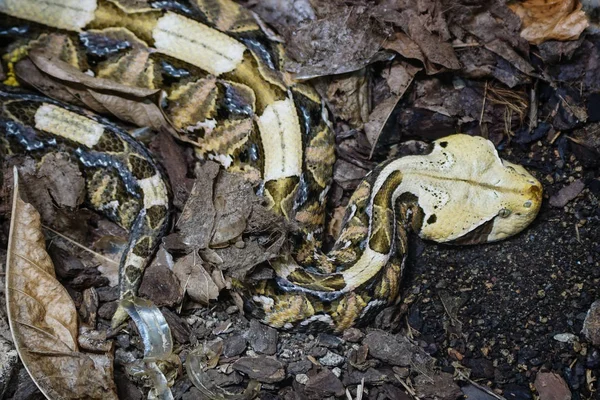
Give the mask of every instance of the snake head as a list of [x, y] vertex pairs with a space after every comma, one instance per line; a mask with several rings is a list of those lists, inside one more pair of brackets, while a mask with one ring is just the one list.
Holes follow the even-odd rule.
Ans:
[[537, 215], [542, 202], [542, 196], [543, 190], [540, 182], [521, 166], [502, 159], [502, 163], [504, 167], [502, 179], [507, 184], [504, 186], [511, 189], [505, 193], [496, 215], [492, 220], [492, 226], [486, 241], [490, 242], [501, 240], [520, 232], [532, 222]]
[[500, 158], [493, 144], [484, 138], [458, 134], [437, 140], [431, 153], [423, 158], [415, 175], [418, 179], [417, 184], [412, 185], [419, 199], [419, 204], [424, 212], [423, 224], [420, 233], [421, 238], [442, 242], [457, 244], [472, 244], [497, 241], [519, 233], [533, 221], [539, 211], [542, 200], [542, 187], [539, 181], [521, 166]]

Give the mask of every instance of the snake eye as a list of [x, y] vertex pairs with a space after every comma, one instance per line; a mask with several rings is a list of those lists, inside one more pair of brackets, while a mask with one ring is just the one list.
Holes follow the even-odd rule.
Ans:
[[523, 205], [524, 208], [530, 208], [532, 205], [532, 201], [528, 200], [529, 201], [526, 201]]
[[512, 212], [508, 209], [504, 208], [499, 211], [498, 216], [500, 216], [502, 218], [507, 218], [511, 213]]

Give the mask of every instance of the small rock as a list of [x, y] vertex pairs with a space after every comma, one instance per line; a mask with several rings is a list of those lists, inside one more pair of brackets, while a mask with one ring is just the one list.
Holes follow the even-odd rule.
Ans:
[[492, 379], [494, 376], [494, 367], [492, 361], [482, 358], [478, 358], [474, 359], [470, 359], [466, 365], [472, 370], [472, 378], [481, 378]]
[[118, 300], [119, 296], [118, 286], [112, 286], [114, 287], [107, 286], [103, 286], [105, 287], [100, 287], [96, 289], [96, 291], [98, 295], [98, 300], [103, 303], [106, 302]]
[[304, 374], [306, 373], [312, 368], [313, 364], [307, 359], [302, 359], [302, 360], [290, 363], [287, 368], [287, 372], [291, 375]]
[[161, 310], [165, 319], [171, 330], [172, 335], [176, 342], [183, 344], [190, 342], [191, 329], [185, 320], [167, 308], [162, 307]]
[[226, 357], [233, 357], [241, 354], [246, 348], [246, 339], [241, 335], [234, 335], [224, 340], [223, 355]]
[[335, 349], [340, 348], [343, 343], [342, 339], [336, 336], [324, 333], [320, 333], [317, 337], [317, 341], [319, 345], [329, 348]]
[[258, 353], [269, 355], [274, 355], [277, 349], [278, 335], [277, 330], [261, 323], [253, 319], [250, 323], [250, 328], [246, 337], [252, 348]]
[[554, 195], [550, 198], [549, 202], [551, 206], [558, 207], [564, 207], [570, 201], [574, 199], [585, 187], [584, 182], [580, 180], [576, 180], [567, 186], [561, 189]]
[[241, 384], [243, 382], [243, 378], [238, 372], [234, 371], [229, 374], [227, 374], [220, 372], [216, 369], [208, 369], [206, 372], [207, 377], [210, 379], [210, 382], [219, 387], [223, 387], [228, 386]]
[[327, 351], [326, 355], [319, 359], [319, 361], [322, 365], [327, 366], [333, 367], [342, 365], [345, 361], [345, 357], [342, 356], [335, 353], [331, 351]]
[[462, 394], [460, 387], [454, 382], [452, 374], [446, 373], [441, 373], [437, 375], [418, 375], [415, 379], [415, 390], [419, 398], [435, 398], [441, 400], [454, 400], [460, 397]]
[[350, 329], [346, 329], [343, 333], [343, 339], [347, 341], [352, 343], [356, 343], [360, 341], [364, 336], [363, 332], [356, 328], [348, 328]]
[[399, 388], [391, 384], [385, 384], [382, 386], [382, 390], [389, 399], [400, 400], [411, 400], [411, 397]]
[[600, 346], [600, 300], [593, 302], [590, 308], [584, 321], [582, 332], [591, 343], [595, 346]]
[[117, 388], [117, 392], [119, 399], [143, 400], [144, 396], [142, 390], [136, 384], [129, 380], [125, 374], [117, 372], [115, 372], [114, 377], [115, 383]]
[[305, 374], [297, 374], [295, 378], [297, 382], [303, 385], [304, 385], [309, 381], [309, 377]]
[[237, 312], [238, 311], [238, 307], [235, 305], [231, 305], [226, 309], [226, 313], [230, 315], [231, 315]]
[[570, 343], [574, 342], [577, 338], [577, 336], [571, 333], [562, 333], [554, 335], [553, 339], [563, 343]]
[[139, 295], [152, 301], [157, 307], [165, 306], [170, 307], [180, 303], [183, 297], [182, 289], [178, 279], [170, 269], [162, 265], [151, 264], [145, 271], [138, 293]]
[[571, 393], [564, 379], [559, 374], [548, 372], [541, 372], [537, 374], [534, 385], [539, 394], [540, 400], [571, 400]]
[[362, 372], [358, 370], [353, 370], [350, 372], [344, 374], [343, 383], [344, 385], [348, 386], [359, 385], [363, 380], [365, 384], [372, 385], [378, 385], [383, 383], [389, 380], [386, 374], [374, 368], [370, 368], [366, 371]]
[[327, 348], [320, 346], [315, 346], [310, 350], [309, 354], [314, 357], [317, 358], [323, 357], [327, 354], [328, 350]]
[[393, 335], [383, 331], [377, 330], [369, 333], [364, 340], [363, 344], [367, 345], [369, 353], [372, 357], [396, 366], [409, 366], [414, 357], [418, 356], [426, 358], [428, 357], [420, 347], [415, 345], [406, 337], [399, 335]]
[[341, 381], [330, 371], [326, 369], [316, 375], [309, 377], [305, 387], [305, 392], [310, 398], [319, 399], [323, 397], [335, 395], [336, 396], [341, 396], [345, 394], [345, 389]]
[[118, 307], [118, 302], [116, 301], [112, 301], [103, 304], [100, 306], [97, 313], [98, 317], [99, 317], [105, 320], [111, 320], [113, 315]]
[[256, 357], [243, 357], [232, 364], [233, 368], [243, 373], [252, 379], [265, 383], [272, 383], [282, 381], [285, 377], [285, 371], [282, 363], [277, 360], [264, 356], [260, 356]]

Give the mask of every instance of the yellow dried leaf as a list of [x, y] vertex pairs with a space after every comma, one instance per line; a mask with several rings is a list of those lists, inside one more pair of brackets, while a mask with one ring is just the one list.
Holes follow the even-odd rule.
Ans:
[[521, 36], [533, 44], [539, 44], [548, 40], [576, 40], [589, 24], [586, 14], [581, 10], [582, 6], [579, 0], [527, 0], [520, 3], [514, 3], [509, 5], [512, 11], [516, 13], [520, 18], [522, 22], [522, 27]]
[[77, 342], [78, 332], [77, 309], [67, 291], [56, 279], [53, 264], [45, 248], [44, 237], [41, 230], [40, 215], [31, 204], [26, 203], [20, 198], [17, 173], [15, 168], [13, 204], [6, 265], [6, 300], [10, 326], [16, 348], [25, 367], [40, 390], [50, 399], [117, 399], [116, 389], [112, 378], [113, 362], [111, 354], [87, 354], [79, 351]]

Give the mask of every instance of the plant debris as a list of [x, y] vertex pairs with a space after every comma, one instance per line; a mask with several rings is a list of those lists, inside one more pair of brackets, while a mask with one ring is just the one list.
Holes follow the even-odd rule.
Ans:
[[[162, 128], [159, 134], [127, 127], [140, 140], [145, 142], [166, 168], [174, 193], [175, 222], [144, 277], [139, 294], [160, 307], [162, 327], [169, 326], [172, 337], [168, 360], [148, 366], [144, 360], [146, 333], [135, 324], [107, 339], [105, 332], [118, 300], [116, 268], [128, 233], [98, 215], [81, 209], [83, 178], [68, 154], [54, 154], [41, 160], [16, 160], [21, 169], [22, 191], [42, 215], [49, 252], [59, 278], [86, 328], [77, 338], [77, 348], [114, 343], [114, 380], [119, 398], [143, 399], [160, 387], [164, 396], [187, 400], [205, 398], [249, 400], [253, 398], [314, 399], [474, 399], [593, 398], [599, 393], [600, 359], [597, 304], [600, 297], [600, 44], [597, 6], [588, 1], [541, 1], [357, 0], [239, 0], [276, 30], [261, 22], [261, 29], [284, 46], [289, 58], [286, 68], [299, 79], [310, 79], [329, 109], [336, 140], [334, 179], [327, 198], [328, 219], [324, 245], [326, 249], [337, 236], [351, 192], [376, 164], [394, 156], [427, 153], [429, 141], [458, 131], [491, 139], [502, 157], [525, 167], [543, 183], [545, 197], [538, 219], [519, 236], [499, 243], [471, 247], [435, 245], [411, 237], [400, 303], [381, 312], [370, 326], [347, 329], [342, 336], [275, 330], [245, 316], [238, 288], [274, 276], [268, 262], [285, 251], [297, 227], [272, 214], [264, 205], [257, 177], [230, 173], [210, 161], [198, 162], [190, 145], [167, 134], [172, 125], [162, 117], [158, 91], [96, 78], [58, 61], [52, 47], [36, 49], [14, 67], [20, 79], [42, 92], [133, 123]], [[0, 347], [8, 356], [0, 359], [0, 395], [16, 399], [42, 396], [17, 360], [8, 325], [0, 311]], [[13, 157], [6, 159], [0, 196], [0, 241], [7, 246]], [[148, 55], [142, 45], [135, 54], [140, 63]], [[206, 77], [201, 84], [214, 85], [214, 78]]]
[[39, 388], [48, 397], [58, 399], [67, 398], [116, 399], [116, 389], [114, 385], [111, 348], [99, 353], [84, 353], [79, 350], [78, 315], [75, 305], [67, 291], [56, 279], [51, 259], [45, 249], [39, 214], [32, 205], [23, 201], [19, 192], [18, 174], [14, 168], [14, 189], [10, 239], [7, 251], [7, 298], [8, 316], [14, 341], [21, 360]]

